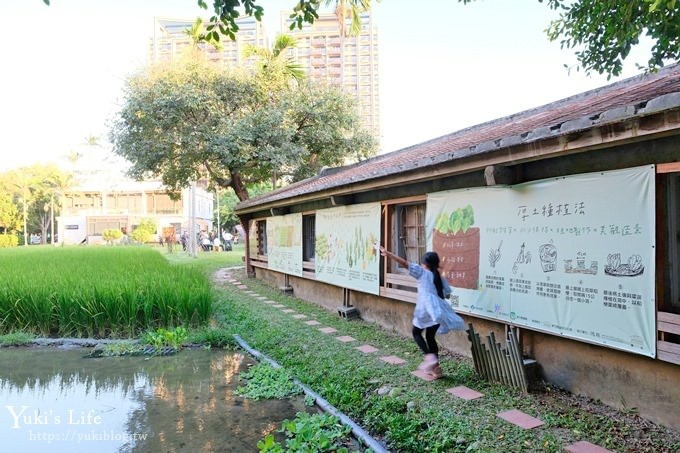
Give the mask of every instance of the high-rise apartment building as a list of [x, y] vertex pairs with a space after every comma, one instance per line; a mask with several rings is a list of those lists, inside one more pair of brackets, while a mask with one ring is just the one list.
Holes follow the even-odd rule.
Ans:
[[[341, 87], [355, 97], [362, 124], [378, 138], [380, 137], [379, 111], [378, 55], [378, 33], [371, 12], [361, 13], [361, 32], [355, 36], [346, 36], [341, 33], [338, 17], [334, 14], [320, 14], [313, 24], [305, 24], [302, 29], [290, 29], [290, 12], [281, 12], [281, 29], [296, 38], [297, 46], [290, 51], [295, 61], [303, 67], [308, 78], [312, 80], [324, 81]], [[351, 26], [351, 18], [347, 17], [345, 27], [348, 31]]]
[[[293, 60], [301, 66], [310, 80], [325, 82], [342, 88], [356, 99], [358, 114], [364, 127], [376, 136], [380, 138], [378, 66], [378, 34], [371, 12], [361, 13], [361, 32], [355, 36], [348, 36], [341, 33], [339, 20], [335, 14], [320, 14], [313, 24], [305, 24], [302, 29], [290, 29], [290, 12], [281, 12], [281, 32], [294, 36], [297, 41], [297, 46], [289, 50]], [[219, 51], [209, 44], [201, 43], [201, 47], [211, 60], [226, 68], [249, 68], [256, 60], [243, 57], [243, 49], [248, 44], [268, 48], [269, 44], [262, 23], [251, 17], [243, 17], [238, 20], [239, 30], [234, 41], [222, 39], [223, 48]], [[193, 21], [156, 18], [154, 32], [149, 49], [149, 62], [154, 63], [171, 61], [180, 57], [184, 51], [193, 45], [191, 38], [185, 31], [193, 26]], [[352, 20], [347, 18], [346, 30], [350, 28]]]
[[[253, 60], [244, 57], [243, 50], [247, 44], [251, 44], [260, 47], [268, 47], [268, 41], [262, 23], [251, 17], [244, 17], [237, 20], [239, 30], [234, 41], [223, 37], [220, 51], [210, 44], [204, 43], [199, 43], [199, 47], [204, 51], [209, 60], [225, 68], [247, 67], [253, 64]], [[193, 21], [158, 18], [154, 18], [154, 33], [151, 39], [148, 55], [148, 62], [153, 63], [169, 62], [181, 57], [184, 52], [193, 46], [192, 38], [185, 32], [193, 26]]]

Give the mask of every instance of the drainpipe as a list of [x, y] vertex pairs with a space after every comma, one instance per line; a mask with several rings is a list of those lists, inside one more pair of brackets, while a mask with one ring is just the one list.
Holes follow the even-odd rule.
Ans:
[[[334, 416], [338, 417], [343, 424], [350, 427], [355, 437], [363, 442], [367, 446], [377, 453], [388, 453], [390, 452], [360, 426], [353, 421], [343, 413], [338, 410], [322, 397], [305, 385], [301, 383], [298, 379], [294, 378], [295, 384], [299, 386], [307, 396], [311, 397], [320, 408]], [[239, 335], [235, 334], [234, 337], [240, 346], [257, 359], [265, 361], [274, 368], [282, 368], [282, 366], [272, 359], [249, 346]]]

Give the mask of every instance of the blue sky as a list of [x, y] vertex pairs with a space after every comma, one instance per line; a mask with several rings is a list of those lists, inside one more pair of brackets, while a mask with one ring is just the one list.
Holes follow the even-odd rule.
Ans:
[[[604, 76], [587, 77], [581, 72], [567, 72], [563, 65], [574, 65], [572, 52], [560, 50], [559, 43], [549, 43], [544, 32], [554, 14], [546, 5], [535, 0], [480, 0], [467, 6], [452, 0], [383, 0], [373, 8], [379, 31], [382, 152], [393, 151], [480, 123], [541, 105], [609, 83]], [[196, 0], [52, 0], [49, 8], [40, 0], [3, 0], [0, 7], [3, 26], [0, 30], [0, 53], [4, 58], [0, 79], [0, 169], [56, 160], [83, 145], [85, 137], [93, 135], [106, 139], [109, 122], [117, 110], [125, 78], [144, 66], [148, 39], [153, 32], [153, 16], [191, 19], [207, 13], [197, 6]], [[266, 29], [273, 35], [278, 30], [279, 12], [294, 4], [295, 0], [264, 0]], [[633, 62], [644, 62], [644, 55], [640, 51], [627, 66], [624, 76], [637, 74]]]

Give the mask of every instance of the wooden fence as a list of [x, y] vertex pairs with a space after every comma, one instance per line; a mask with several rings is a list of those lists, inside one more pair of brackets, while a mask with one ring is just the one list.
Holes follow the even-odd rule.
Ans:
[[488, 380], [520, 388], [524, 392], [528, 392], [528, 381], [521, 349], [518, 339], [513, 328], [509, 328], [505, 347], [498, 343], [493, 332], [487, 337], [488, 347], [483, 344], [479, 336], [474, 330], [470, 322], [468, 332], [468, 337], [472, 346], [472, 353], [475, 369], [478, 374]]

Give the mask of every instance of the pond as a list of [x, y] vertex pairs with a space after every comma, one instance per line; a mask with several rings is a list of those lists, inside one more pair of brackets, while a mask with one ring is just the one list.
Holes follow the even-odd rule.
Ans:
[[0, 350], [0, 439], [2, 451], [38, 452], [146, 452], [153, 451], [174, 452], [257, 451], [256, 443], [267, 434], [279, 428], [284, 418], [292, 419], [298, 411], [309, 411], [301, 397], [284, 400], [250, 401], [233, 394], [238, 385], [238, 373], [255, 363], [251, 358], [234, 352], [199, 350], [188, 350], [172, 356], [160, 357], [121, 357], [83, 358], [89, 349], [62, 350], [55, 348], [12, 348]]

